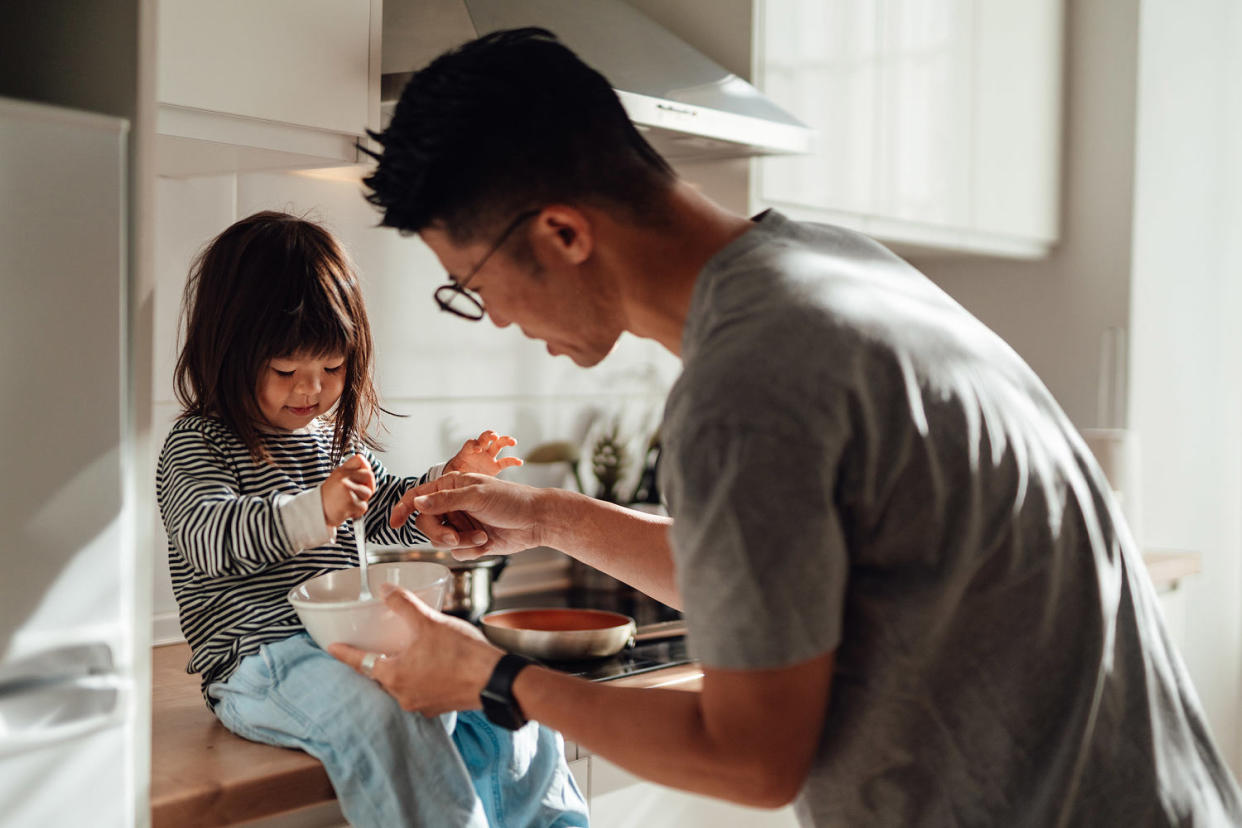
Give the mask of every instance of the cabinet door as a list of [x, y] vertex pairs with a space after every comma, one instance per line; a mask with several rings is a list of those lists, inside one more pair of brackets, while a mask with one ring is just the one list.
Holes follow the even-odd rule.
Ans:
[[983, 233], [1041, 240], [1050, 243], [1058, 237], [1059, 169], [1060, 164], [1064, 7], [1060, 1], [1044, 0], [1040, 2], [1012, 3], [979, 2], [976, 22], [975, 123], [972, 227]]
[[160, 103], [361, 136], [370, 116], [368, 79], [371, 62], [371, 0], [210, 0], [160, 0], [158, 11], [157, 97]]
[[973, 0], [882, 0], [877, 55], [879, 80], [875, 114], [878, 126], [875, 185], [877, 189], [875, 213], [884, 217], [937, 226], [962, 227], [968, 222], [972, 117], [971, 106], [971, 45]]
[[819, 132], [818, 146], [811, 156], [760, 159], [755, 163], [754, 207], [775, 206], [798, 218], [839, 223], [889, 241], [1023, 257], [1044, 256], [1057, 235], [1063, 6], [1061, 0], [998, 3], [987, 0], [756, 0], [755, 77], [761, 89]]
[[880, 95], [880, 0], [761, 0], [757, 16], [757, 79], [767, 95], [818, 131], [817, 146], [813, 155], [764, 159], [761, 163], [759, 193], [764, 200], [867, 215], [876, 211], [879, 130], [877, 101]]

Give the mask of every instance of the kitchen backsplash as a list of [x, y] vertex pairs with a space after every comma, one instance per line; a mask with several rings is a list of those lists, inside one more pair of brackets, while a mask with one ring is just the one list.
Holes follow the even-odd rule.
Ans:
[[[172, 392], [180, 301], [189, 264], [205, 243], [238, 218], [263, 209], [280, 209], [322, 222], [346, 248], [363, 282], [376, 346], [377, 380], [384, 407], [405, 417], [386, 417], [383, 459], [390, 468], [406, 474], [418, 473], [452, 455], [463, 440], [489, 427], [517, 437], [519, 454], [549, 440], [584, 440], [595, 417], [620, 415], [635, 423], [658, 416], [666, 390], [680, 370], [678, 360], [656, 344], [626, 335], [606, 361], [588, 371], [577, 367], [566, 357], [549, 358], [542, 343], [526, 340], [514, 326], [500, 331], [488, 322], [469, 323], [438, 311], [432, 301], [433, 290], [446, 279], [438, 261], [420, 241], [377, 226], [378, 214], [364, 200], [356, 171], [306, 173], [278, 172], [159, 180], [157, 190], [155, 412], [157, 446], [179, 411]], [[734, 162], [718, 162], [685, 169], [683, 174], [735, 209], [744, 209], [744, 167]], [[157, 643], [181, 639], [165, 554], [156, 560], [153, 607], [154, 639]], [[537, 586], [566, 576], [566, 562], [539, 550], [522, 556], [505, 576], [505, 589]], [[564, 466], [532, 466], [507, 472], [508, 477], [537, 485], [569, 485]], [[155, 527], [161, 550], [167, 547], [162, 526]]]

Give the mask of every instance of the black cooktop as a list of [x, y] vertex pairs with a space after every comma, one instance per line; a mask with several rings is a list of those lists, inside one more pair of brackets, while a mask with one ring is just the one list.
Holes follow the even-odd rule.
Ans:
[[684, 635], [666, 640], [642, 643], [606, 659], [596, 659], [563, 662], [551, 661], [544, 662], [547, 666], [569, 674], [595, 681], [603, 681], [688, 663], [693, 660], [688, 656]]
[[[568, 588], [555, 590], [496, 598], [493, 609], [512, 609], [532, 607], [560, 607], [597, 609], [618, 612], [634, 618], [638, 626], [680, 619], [681, 612], [632, 589], [600, 590]], [[691, 662], [683, 635], [670, 638], [645, 641], [610, 658], [573, 661], [546, 661], [548, 667], [593, 681], [604, 681]]]

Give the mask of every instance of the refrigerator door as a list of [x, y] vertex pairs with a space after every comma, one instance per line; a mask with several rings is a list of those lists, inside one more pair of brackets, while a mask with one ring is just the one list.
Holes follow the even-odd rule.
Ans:
[[131, 504], [126, 502], [123, 474], [131, 461], [125, 401], [126, 121], [35, 104], [0, 99], [0, 354], [0, 449], [6, 481], [0, 504], [0, 525], [5, 526], [0, 583], [0, 824], [43, 825], [71, 824], [126, 825], [134, 823], [134, 711], [133, 662], [135, 567]]

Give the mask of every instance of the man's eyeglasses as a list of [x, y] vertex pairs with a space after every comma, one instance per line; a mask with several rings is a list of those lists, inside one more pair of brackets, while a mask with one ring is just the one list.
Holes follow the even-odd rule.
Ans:
[[435, 301], [441, 309], [466, 319], [474, 321], [481, 320], [485, 314], [483, 303], [477, 294], [467, 289], [467, 284], [496, 252], [502, 247], [512, 233], [524, 222], [538, 215], [543, 208], [535, 208], [519, 214], [504, 230], [493, 245], [468, 274], [460, 278], [455, 278], [450, 274], [449, 282], [437, 288], [434, 294]]

